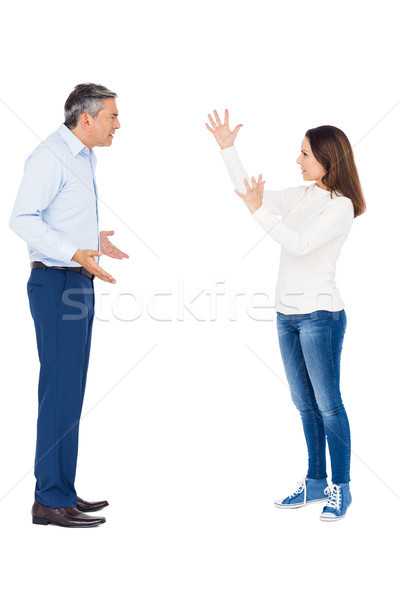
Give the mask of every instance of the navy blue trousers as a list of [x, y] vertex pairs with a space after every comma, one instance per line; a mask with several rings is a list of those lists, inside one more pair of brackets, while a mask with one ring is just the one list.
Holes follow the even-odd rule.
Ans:
[[77, 461], [79, 424], [84, 396], [89, 359], [94, 311], [94, 292], [92, 280], [81, 273], [59, 269], [32, 269], [27, 285], [27, 290], [31, 312], [35, 327], [40, 367], [38, 390], [38, 411], [36, 452], [34, 469], [36, 480], [35, 499], [43, 505], [53, 507], [76, 507], [77, 497], [74, 485]]

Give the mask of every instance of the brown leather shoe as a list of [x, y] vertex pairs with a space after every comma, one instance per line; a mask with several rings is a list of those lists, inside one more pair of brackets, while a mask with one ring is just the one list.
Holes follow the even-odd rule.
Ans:
[[90, 502], [86, 501], [78, 497], [77, 500], [77, 504], [76, 508], [80, 511], [85, 512], [94, 512], [102, 509], [109, 505], [109, 503], [105, 500], [106, 501]]
[[93, 527], [103, 523], [107, 520], [103, 517], [91, 517], [73, 507], [68, 507], [54, 508], [41, 505], [36, 499], [32, 507], [32, 522], [35, 524], [47, 525], [48, 524], [53, 524], [65, 527]]

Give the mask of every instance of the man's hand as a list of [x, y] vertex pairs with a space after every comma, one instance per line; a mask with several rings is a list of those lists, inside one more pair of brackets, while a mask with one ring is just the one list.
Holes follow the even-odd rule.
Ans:
[[114, 235], [114, 230], [110, 231], [100, 231], [100, 248], [103, 254], [112, 258], [117, 259], [129, 258], [128, 255], [121, 251], [108, 240], [108, 236]]
[[78, 249], [72, 258], [72, 260], [80, 264], [91, 273], [100, 279], [107, 282], [116, 283], [116, 280], [110, 274], [105, 271], [98, 265], [94, 259], [95, 256], [101, 256], [102, 252], [97, 251], [89, 249], [83, 249], [85, 250]]
[[248, 182], [245, 178], [244, 182], [246, 190], [246, 194], [242, 194], [237, 190], [235, 190], [235, 193], [242, 198], [245, 202], [251, 213], [253, 213], [260, 208], [262, 204], [263, 192], [265, 181], [262, 180], [262, 176], [260, 173], [257, 183], [254, 177], [251, 178], [252, 185], [251, 189]]
[[221, 149], [224, 149], [233, 145], [239, 130], [243, 125], [237, 125], [232, 132], [229, 128], [229, 116], [228, 109], [225, 109], [225, 114], [224, 123], [222, 124], [219, 117], [218, 113], [215, 109], [214, 112], [216, 123], [210, 113], [208, 116], [212, 127], [209, 126], [208, 123], [205, 124], [207, 128], [214, 136]]

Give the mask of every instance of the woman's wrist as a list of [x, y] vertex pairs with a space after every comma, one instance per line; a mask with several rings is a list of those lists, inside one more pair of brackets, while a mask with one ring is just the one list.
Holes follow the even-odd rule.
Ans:
[[261, 200], [258, 199], [245, 204], [247, 204], [247, 207], [252, 214], [253, 214], [259, 210], [263, 205]]

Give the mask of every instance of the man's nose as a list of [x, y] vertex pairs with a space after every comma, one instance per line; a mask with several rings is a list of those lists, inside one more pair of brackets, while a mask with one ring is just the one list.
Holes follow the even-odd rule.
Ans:
[[114, 127], [115, 129], [119, 129], [121, 126], [119, 121], [118, 118], [116, 118], [114, 123]]

